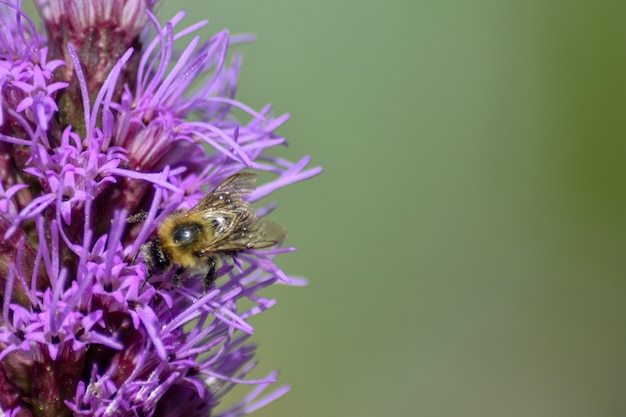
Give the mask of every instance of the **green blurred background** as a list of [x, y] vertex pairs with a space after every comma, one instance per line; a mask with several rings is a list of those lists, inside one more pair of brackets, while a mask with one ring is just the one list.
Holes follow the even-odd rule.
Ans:
[[[203, 32], [205, 38], [226, 27], [233, 33], [256, 33], [258, 43], [236, 47], [245, 57], [238, 98], [258, 109], [271, 101], [277, 113], [290, 112], [294, 117], [281, 131], [291, 142], [282, 154], [294, 160], [308, 153], [325, 169], [323, 175], [275, 194], [279, 207], [273, 218], [285, 225], [298, 252], [278, 259], [286, 272], [311, 279], [308, 288], [277, 287], [264, 294], [280, 300], [276, 307], [255, 319], [261, 371], [281, 369], [280, 382], [292, 385], [294, 391], [253, 415], [315, 417], [423, 416], [428, 417], [624, 416], [626, 412], [626, 189], [626, 3], [577, 1], [350, 0], [334, 1], [242, 0], [164, 1], [161, 22], [181, 8], [189, 10], [188, 24], [207, 18], [212, 22]], [[236, 391], [229, 400], [240, 398], [247, 391]]]
[[258, 108], [271, 101], [278, 113], [290, 112], [294, 117], [281, 131], [291, 142], [284, 154], [294, 160], [308, 153], [326, 171], [319, 177], [275, 194], [279, 207], [273, 217], [285, 225], [298, 252], [278, 260], [287, 272], [310, 278], [309, 288], [278, 287], [265, 293], [280, 300], [276, 307], [255, 320], [261, 370], [281, 369], [280, 381], [292, 385], [293, 392], [254, 415], [311, 417], [422, 416], [431, 417], [626, 416], [626, 3], [577, 1], [350, 0], [334, 1], [243, 0], [165, 1], [161, 21], [182, 7], [190, 12], [187, 23], [209, 18], [206, 37], [222, 28], [259, 35], [257, 43], [236, 48], [245, 58], [238, 98]]

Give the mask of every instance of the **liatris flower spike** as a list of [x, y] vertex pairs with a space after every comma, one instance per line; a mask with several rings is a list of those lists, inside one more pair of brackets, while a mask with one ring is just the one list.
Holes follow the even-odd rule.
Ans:
[[[248, 318], [269, 309], [276, 301], [259, 296], [259, 291], [277, 282], [299, 286], [304, 281], [287, 276], [272, 262], [275, 255], [294, 250], [276, 245], [283, 237], [281, 229], [262, 218], [274, 207], [268, 204], [253, 212], [249, 205], [280, 188], [319, 174], [320, 168], [308, 168], [308, 156], [295, 163], [270, 155], [273, 148], [286, 142], [275, 132], [289, 117], [273, 115], [270, 105], [257, 112], [234, 99], [241, 58], [226, 59], [229, 44], [249, 39], [220, 32], [205, 42], [193, 34], [207, 22], [181, 27], [182, 11], [161, 27], [154, 15], [155, 0], [35, 0], [47, 33], [41, 34], [18, 2], [0, 0], [0, 408], [5, 416], [243, 416], [286, 393], [288, 387], [266, 390], [276, 380], [276, 372], [256, 380], [249, 376], [256, 363]], [[156, 266], [187, 266], [161, 241], [165, 219], [188, 219], [201, 210], [214, 240], [225, 236], [245, 245], [229, 250], [223, 246], [195, 247], [192, 255], [207, 261], [206, 268], [159, 268], [148, 261], [150, 249], [160, 245], [167, 262]], [[253, 384], [250, 394], [232, 409], [219, 408], [221, 398], [238, 384]], [[181, 246], [199, 230], [187, 226], [171, 231]], [[254, 189], [254, 171], [269, 173], [272, 180]], [[191, 37], [183, 51], [174, 49], [175, 40]], [[235, 208], [249, 217], [229, 216]]]

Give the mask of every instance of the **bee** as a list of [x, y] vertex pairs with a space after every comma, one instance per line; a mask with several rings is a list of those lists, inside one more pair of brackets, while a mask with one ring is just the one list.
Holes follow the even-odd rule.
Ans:
[[218, 260], [224, 256], [231, 255], [250, 249], [266, 248], [281, 242], [287, 235], [286, 231], [276, 223], [257, 217], [248, 202], [243, 198], [256, 188], [257, 175], [248, 171], [232, 175], [220, 183], [213, 191], [209, 193], [196, 205], [188, 211], [177, 211], [166, 217], [158, 227], [156, 238], [142, 245], [141, 250], [149, 275], [170, 271], [175, 265], [174, 284], [180, 285], [180, 275], [186, 270], [197, 272], [207, 271], [204, 280], [204, 288], [210, 288], [216, 280], [216, 268]]

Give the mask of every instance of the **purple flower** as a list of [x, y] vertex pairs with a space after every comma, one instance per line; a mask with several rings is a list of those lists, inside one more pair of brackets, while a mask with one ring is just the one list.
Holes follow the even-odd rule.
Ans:
[[[36, 2], [45, 24], [47, 41], [16, 3], [0, 0], [0, 236], [0, 408], [7, 416], [244, 416], [288, 391], [285, 386], [266, 393], [266, 388], [276, 380], [276, 372], [256, 381], [246, 377], [256, 364], [248, 318], [269, 309], [275, 301], [261, 297], [258, 291], [276, 282], [300, 286], [301, 280], [287, 276], [274, 263], [272, 258], [293, 248], [249, 250], [223, 260], [215, 287], [205, 289], [201, 279], [187, 279], [182, 286], [173, 285], [173, 271], [148, 277], [140, 247], [153, 238], [157, 224], [173, 211], [192, 207], [229, 175], [245, 170], [269, 171], [275, 179], [257, 188], [248, 198], [254, 203], [275, 190], [318, 174], [320, 168], [307, 168], [309, 157], [293, 163], [270, 155], [271, 149], [286, 142], [274, 131], [289, 118], [272, 114], [270, 105], [257, 112], [234, 99], [240, 58], [227, 62], [228, 45], [237, 40], [224, 31], [203, 42], [194, 32], [207, 22], [181, 28], [182, 12], [161, 27], [152, 13], [154, 0], [40, 0]], [[250, 395], [231, 410], [215, 409], [222, 397], [238, 384], [254, 385]], [[184, 51], [174, 50], [174, 40], [193, 35]], [[144, 212], [145, 221], [128, 223], [129, 216]], [[246, 115], [243, 121], [233, 116], [233, 109]], [[260, 216], [272, 208], [270, 204], [256, 212]]]

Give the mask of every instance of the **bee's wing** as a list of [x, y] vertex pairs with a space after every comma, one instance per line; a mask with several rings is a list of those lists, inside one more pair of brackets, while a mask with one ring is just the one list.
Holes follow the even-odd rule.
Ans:
[[206, 253], [215, 252], [237, 252], [249, 249], [259, 249], [269, 247], [281, 242], [288, 234], [282, 227], [275, 223], [264, 219], [258, 219], [251, 211], [248, 218], [244, 220], [236, 222], [234, 227], [223, 235], [218, 237], [202, 250]]
[[200, 251], [203, 253], [224, 252], [234, 252], [256, 248], [265, 248], [281, 242], [286, 236], [286, 231], [275, 223], [256, 217], [250, 205], [243, 198], [252, 192], [256, 187], [257, 174], [244, 172], [229, 176], [214, 190], [206, 196], [185, 215], [192, 216], [200, 213], [205, 220], [215, 217], [219, 217], [223, 219], [229, 219], [225, 230], [214, 230], [214, 236], [210, 243]]
[[249, 207], [248, 203], [242, 199], [252, 192], [256, 187], [257, 174], [248, 172], [233, 174], [227, 178], [218, 185], [213, 191], [208, 194], [195, 206], [187, 212], [187, 216], [198, 212], [211, 211], [227, 211], [242, 207]]
[[286, 239], [287, 233], [282, 227], [275, 223], [267, 220], [255, 217], [250, 219], [245, 226], [242, 223], [241, 227], [236, 227], [228, 238], [221, 241], [216, 242], [216, 250], [221, 251], [235, 251], [249, 249], [258, 249], [270, 247]]
[[274, 222], [263, 219], [256, 218], [256, 221], [254, 237], [251, 241], [252, 247], [256, 249], [269, 247], [281, 242], [287, 237], [287, 231], [281, 227], [281, 226]]

